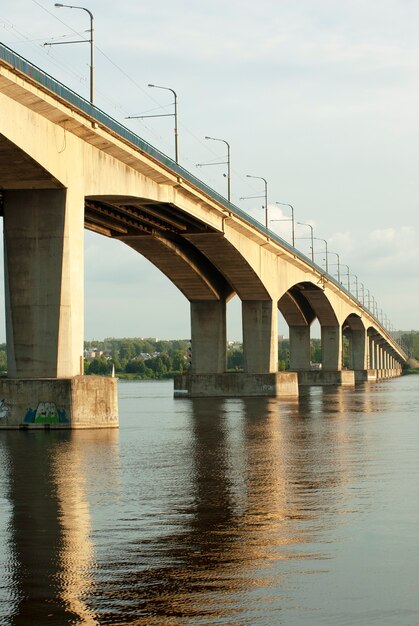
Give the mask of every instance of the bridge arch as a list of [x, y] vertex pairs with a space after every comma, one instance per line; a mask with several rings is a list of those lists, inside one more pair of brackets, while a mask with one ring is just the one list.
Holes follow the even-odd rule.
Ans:
[[293, 285], [282, 295], [278, 302], [278, 307], [289, 327], [290, 347], [290, 370], [299, 371], [309, 370], [311, 366], [311, 351], [310, 328], [314, 320], [318, 319], [321, 329], [322, 359], [322, 369], [340, 369], [342, 344], [340, 328], [337, 316], [329, 299], [322, 288], [309, 281], [303, 281]]
[[350, 313], [343, 322], [342, 327], [342, 331], [343, 337], [348, 341], [347, 368], [353, 370], [364, 370], [368, 369], [368, 355], [367, 334], [365, 325], [360, 315], [354, 313]]

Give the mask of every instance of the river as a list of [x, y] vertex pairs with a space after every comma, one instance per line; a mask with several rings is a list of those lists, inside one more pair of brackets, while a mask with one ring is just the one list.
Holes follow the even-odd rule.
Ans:
[[346, 625], [412, 626], [419, 624], [418, 564], [419, 556], [419, 375], [347, 388], [306, 388], [298, 399], [173, 399], [172, 382], [119, 382], [120, 426], [119, 431], [0, 431], [0, 626], [93, 625], [283, 625], [337, 626]]

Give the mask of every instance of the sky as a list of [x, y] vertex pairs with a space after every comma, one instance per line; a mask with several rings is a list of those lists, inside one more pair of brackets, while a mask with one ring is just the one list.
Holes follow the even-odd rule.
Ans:
[[[224, 144], [203, 139], [208, 135], [230, 142], [232, 166], [232, 202], [264, 223], [263, 199], [240, 199], [263, 193], [263, 181], [247, 178], [247, 174], [264, 177], [268, 182], [268, 211], [271, 229], [290, 241], [291, 225], [289, 208], [275, 203], [290, 203], [294, 208], [296, 221], [312, 224], [315, 237], [328, 240], [329, 250], [339, 253], [343, 268], [366, 286], [395, 329], [419, 329], [419, 37], [419, 0], [246, 0], [156, 0], [152, 3], [135, 0], [87, 0], [81, 5], [93, 12], [95, 29], [95, 104], [169, 156], [174, 156], [173, 117], [128, 121], [127, 116], [173, 113], [172, 98], [169, 91], [148, 88], [149, 83], [170, 87], [179, 95], [179, 163], [224, 195], [227, 191], [224, 165], [195, 167], [200, 163], [225, 160]], [[85, 338], [128, 337], [188, 338], [190, 334], [189, 304], [181, 293], [149, 262], [122, 243], [85, 232]], [[89, 17], [85, 11], [57, 7], [44, 0], [15, 0], [2, 6], [0, 21], [2, 42], [83, 96], [89, 98], [89, 43], [43, 46], [88, 37]], [[228, 339], [241, 338], [240, 303], [236, 297], [228, 307]], [[310, 256], [308, 226], [297, 226], [297, 247]], [[315, 240], [316, 262], [323, 264], [324, 243]], [[330, 272], [336, 271], [333, 254], [329, 256]], [[280, 333], [287, 329], [281, 320]]]

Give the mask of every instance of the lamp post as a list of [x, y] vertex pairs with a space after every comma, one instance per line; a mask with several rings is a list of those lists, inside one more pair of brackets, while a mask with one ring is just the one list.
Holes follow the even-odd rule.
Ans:
[[171, 88], [152, 84], [148, 84], [148, 87], [160, 89], [169, 91], [173, 94], [174, 98], [174, 115], [173, 113], [175, 124], [174, 132], [175, 138], [175, 160], [177, 164], [179, 159], [178, 132], [178, 116], [177, 93]]
[[371, 294], [372, 304], [372, 312], [370, 308], [370, 312], [371, 311], [373, 316], [375, 316], [375, 310], [376, 304], [375, 299]]
[[347, 268], [347, 288], [349, 292], [350, 290], [350, 269], [348, 265], [344, 264], [342, 265]]
[[57, 45], [77, 43], [85, 43], [86, 41], [90, 43], [90, 103], [93, 104], [94, 98], [94, 17], [91, 11], [85, 7], [56, 3], [53, 5], [57, 8], [62, 8], [79, 9], [84, 11], [88, 13], [90, 20], [90, 40], [81, 40], [66, 42], [60, 42], [44, 43], [44, 45]]
[[210, 140], [222, 142], [227, 146], [227, 161], [220, 162], [216, 162], [200, 163], [196, 164], [196, 167], [200, 167], [214, 165], [222, 165], [227, 164], [227, 198], [229, 203], [231, 199], [231, 165], [230, 148], [230, 144], [226, 140], [212, 137], [208, 136], [205, 136], [205, 139]]
[[360, 284], [362, 287], [362, 305], [365, 306], [365, 288], [363, 283], [360, 283]]
[[322, 238], [314, 237], [314, 239], [319, 240], [324, 242], [325, 246], [325, 255], [326, 253], [325, 260], [325, 269], [327, 274], [328, 272], [328, 247], [327, 240], [326, 240]]
[[264, 196], [253, 196], [243, 197], [239, 198], [242, 200], [244, 199], [257, 198], [264, 197], [265, 201], [265, 226], [268, 230], [268, 194], [267, 190], [268, 186], [267, 180], [264, 178], [259, 176], [255, 176], [247, 174], [246, 177], [250, 178], [259, 179], [263, 181], [265, 186], [265, 191]]
[[291, 218], [280, 219], [276, 220], [270, 220], [273, 221], [291, 221], [292, 223], [292, 245], [294, 249], [295, 247], [295, 229], [294, 212], [294, 208], [291, 204], [287, 203], [280, 202], [276, 202], [276, 204], [280, 205], [287, 206], [291, 209]]
[[149, 115], [128, 116], [124, 119], [141, 119], [163, 117], [174, 117], [175, 126], [174, 130], [175, 142], [175, 162], [178, 163], [179, 162], [178, 129], [178, 116], [177, 93], [171, 88], [152, 84], [148, 84], [148, 87], [160, 89], [169, 91], [173, 94], [174, 98], [174, 113], [163, 114]]
[[358, 300], [359, 300], [358, 295], [359, 291], [358, 290], [358, 279], [357, 275], [351, 274], [350, 276], [354, 277], [355, 278], [356, 298]]
[[314, 262], [314, 232], [313, 227], [311, 224], [305, 223], [297, 222], [297, 224], [305, 226], [308, 226], [311, 230], [311, 237], [310, 235], [311, 243], [311, 256], [313, 264]]
[[329, 251], [329, 254], [333, 254], [336, 255], [337, 259], [337, 267], [338, 269], [337, 274], [339, 284], [340, 282], [340, 258], [339, 254], [335, 252]]

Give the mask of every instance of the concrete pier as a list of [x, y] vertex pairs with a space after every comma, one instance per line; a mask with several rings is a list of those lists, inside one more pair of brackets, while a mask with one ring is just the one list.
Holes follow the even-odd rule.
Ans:
[[331, 371], [313, 370], [311, 371], [302, 371], [298, 372], [298, 382], [300, 386], [325, 386], [332, 385], [351, 386], [355, 385], [355, 373], [351, 370], [341, 370]]
[[246, 397], [250, 396], [271, 397], [298, 397], [298, 380], [296, 372], [280, 372], [264, 374], [248, 374], [240, 372], [230, 372], [222, 374], [209, 374], [205, 375], [189, 374], [176, 376], [174, 382], [174, 391], [175, 397]]
[[0, 379], [0, 429], [75, 429], [98, 428], [114, 428], [118, 426], [117, 379], [108, 377], [90, 376], [77, 376], [70, 379]]
[[83, 292], [84, 270], [83, 264], [84, 198], [76, 186], [70, 193], [64, 189], [21, 190], [4, 192], [5, 289], [6, 311], [6, 328], [8, 355], [8, 379], [0, 379], [0, 428], [101, 428], [118, 426], [117, 379], [83, 376]]

